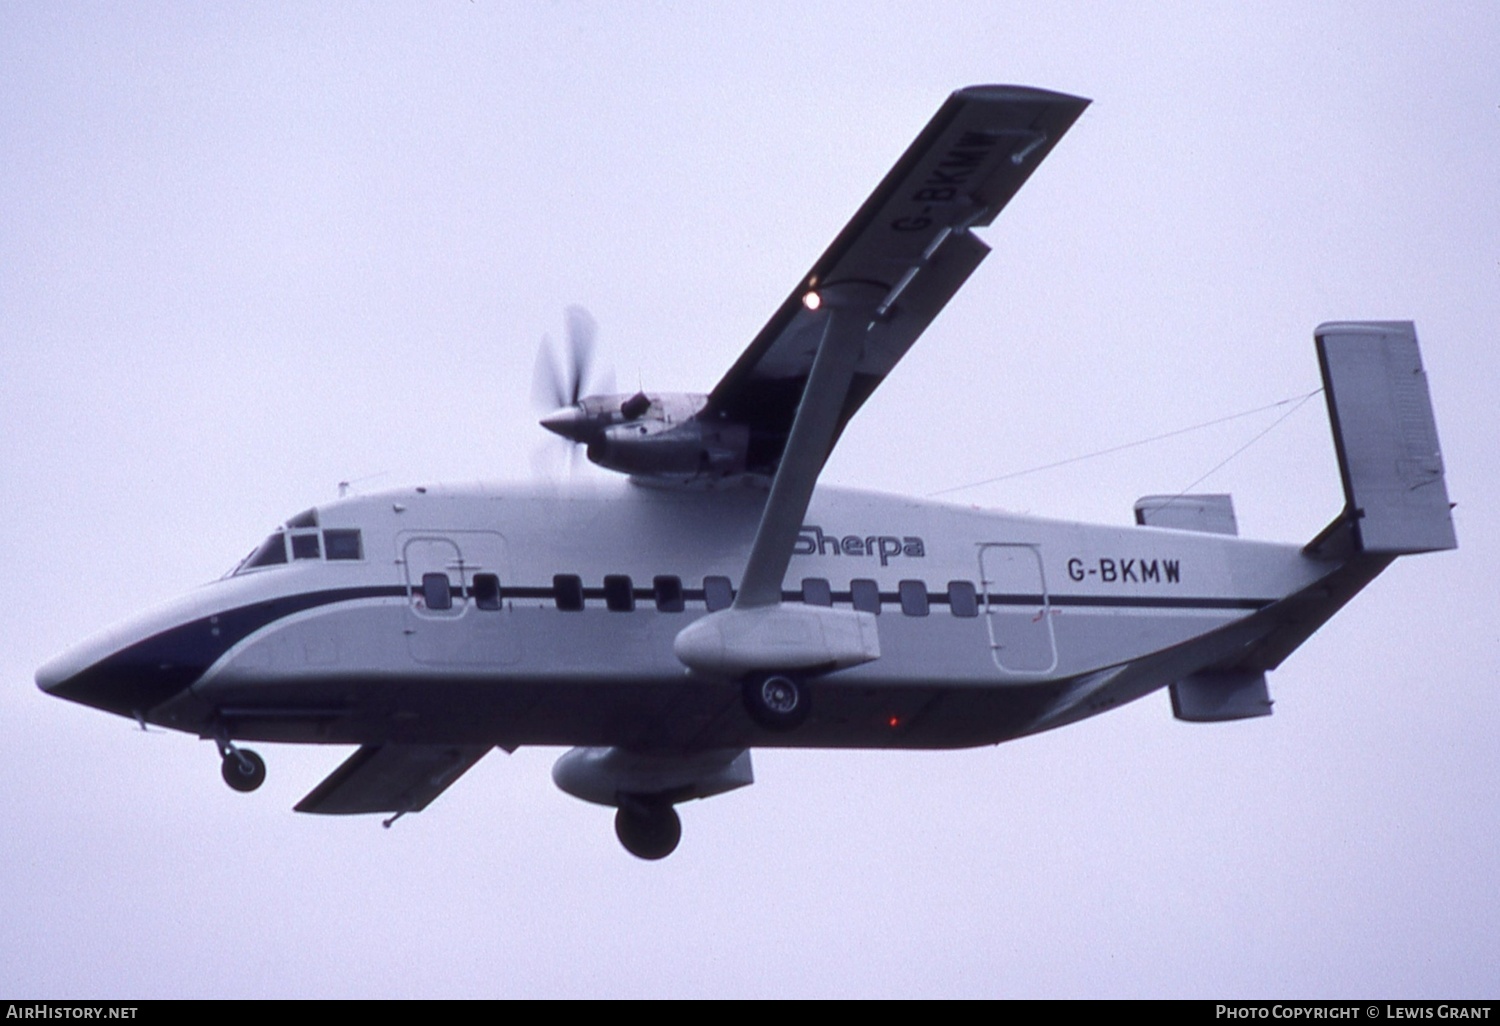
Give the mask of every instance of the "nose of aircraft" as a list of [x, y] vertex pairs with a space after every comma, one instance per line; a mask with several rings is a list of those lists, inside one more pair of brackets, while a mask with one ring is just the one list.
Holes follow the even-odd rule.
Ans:
[[185, 657], [171, 632], [142, 640], [116, 629], [88, 639], [43, 664], [34, 674], [38, 688], [51, 695], [133, 718], [178, 695], [200, 675], [204, 667]]
[[73, 646], [44, 663], [35, 673], [36, 685], [46, 693], [72, 699], [72, 692], [76, 686], [87, 683], [126, 643], [126, 639], [120, 637], [118, 629], [111, 629], [91, 637]]
[[36, 670], [35, 679], [38, 687], [45, 692], [55, 694], [60, 685], [75, 676], [83, 668], [70, 651], [49, 660]]

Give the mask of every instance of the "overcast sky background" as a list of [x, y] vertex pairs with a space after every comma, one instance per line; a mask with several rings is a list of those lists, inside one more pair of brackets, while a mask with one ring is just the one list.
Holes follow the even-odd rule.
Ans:
[[[1500, 8], [1493, 4], [498, 4], [0, 4], [0, 507], [0, 563], [10, 588], [0, 630], [0, 996], [1495, 996], [1500, 989], [1496, 389], [1500, 382]], [[952, 753], [756, 752], [756, 786], [683, 808], [684, 842], [668, 861], [647, 865], [618, 848], [609, 814], [554, 789], [551, 748], [492, 754], [427, 811], [384, 832], [375, 818], [306, 818], [290, 810], [349, 750], [259, 745], [271, 776], [249, 797], [224, 787], [212, 745], [46, 698], [31, 679], [39, 663], [99, 628], [223, 573], [278, 522], [359, 478], [366, 490], [434, 480], [527, 477], [541, 433], [527, 399], [537, 344], [573, 302], [592, 310], [621, 387], [706, 391], [719, 377], [953, 88], [987, 81], [1034, 85], [1093, 97], [1092, 106], [986, 235], [995, 252], [851, 425], [823, 480], [924, 495], [1305, 394], [1319, 385], [1311, 331], [1322, 319], [1415, 319], [1432, 385], [1461, 550], [1400, 561], [1271, 677], [1275, 716], [1242, 725], [1182, 725], [1162, 693], [1086, 723], [994, 748]], [[957, 502], [1123, 524], [1137, 495], [1182, 490], [1275, 419], [1273, 412], [1128, 453], [953, 494]], [[1342, 494], [1320, 399], [1197, 487], [1234, 493], [1242, 535], [1305, 542], [1339, 510]]]

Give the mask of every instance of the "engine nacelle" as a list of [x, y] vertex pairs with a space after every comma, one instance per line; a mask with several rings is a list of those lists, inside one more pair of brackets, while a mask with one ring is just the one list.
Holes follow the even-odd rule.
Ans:
[[673, 393], [650, 395], [642, 392], [631, 395], [590, 395], [543, 418], [541, 424], [554, 433], [586, 446], [587, 458], [604, 468], [644, 478], [669, 478], [684, 482], [702, 478], [723, 478], [746, 470], [750, 428], [743, 424], [707, 422], [697, 419], [709, 399], [706, 395]]
[[710, 425], [695, 420], [675, 425], [644, 418], [639, 421], [620, 424], [604, 429], [587, 447], [587, 455], [592, 462], [609, 469], [637, 476], [690, 478], [700, 476], [719, 477], [744, 471], [749, 435], [748, 428], [740, 424]]

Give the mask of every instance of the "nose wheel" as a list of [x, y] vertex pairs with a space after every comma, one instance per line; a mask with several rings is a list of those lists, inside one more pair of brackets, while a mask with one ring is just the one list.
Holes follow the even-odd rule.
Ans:
[[252, 792], [264, 783], [267, 771], [263, 759], [253, 750], [237, 748], [225, 738], [218, 740], [221, 757], [221, 775], [228, 786], [238, 792]]

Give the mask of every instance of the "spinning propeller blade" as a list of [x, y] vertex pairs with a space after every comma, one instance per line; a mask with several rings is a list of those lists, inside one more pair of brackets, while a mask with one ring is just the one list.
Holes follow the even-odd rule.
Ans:
[[[595, 361], [597, 324], [588, 311], [578, 306], [569, 306], [565, 314], [566, 332], [562, 347], [555, 345], [550, 336], [544, 336], [538, 352], [533, 375], [532, 400], [544, 427], [567, 440], [576, 443], [585, 441], [586, 415], [579, 402], [588, 396], [611, 393], [614, 387], [614, 374], [608, 369], [600, 371]], [[543, 454], [533, 453], [533, 470], [543, 476], [553, 476], [543, 468], [545, 463], [556, 463]], [[575, 469], [580, 452], [576, 447], [571, 448], [567, 462], [569, 474]]]
[[589, 313], [581, 307], [573, 306], [566, 310], [566, 333], [564, 345], [559, 352], [549, 336], [545, 336], [539, 349], [533, 376], [532, 398], [539, 411], [548, 413], [575, 405], [586, 395], [612, 391], [614, 375], [608, 371], [599, 374], [595, 365], [597, 324]]

